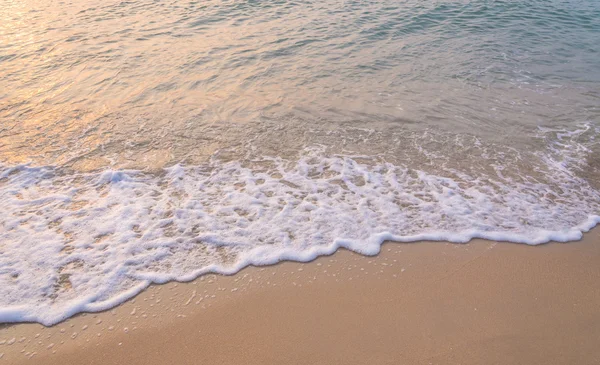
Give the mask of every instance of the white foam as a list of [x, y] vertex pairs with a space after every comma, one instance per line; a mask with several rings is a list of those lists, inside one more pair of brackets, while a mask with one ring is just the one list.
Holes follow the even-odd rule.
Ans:
[[[461, 243], [476, 238], [532, 244], [574, 241], [600, 222], [600, 194], [570, 170], [571, 159], [558, 160], [552, 148], [541, 160], [548, 166], [544, 182], [525, 176], [513, 180], [497, 167], [497, 177], [472, 177], [460, 171], [449, 171], [448, 176], [439, 176], [401, 166], [345, 156], [326, 156], [319, 150], [309, 150], [295, 162], [270, 157], [249, 163], [213, 161], [204, 166], [173, 166], [159, 176], [136, 171], [107, 171], [96, 173], [71, 173], [48, 167], [15, 166], [0, 168], [0, 197], [3, 213], [0, 219], [0, 322], [28, 321], [51, 325], [80, 312], [94, 312], [109, 309], [134, 296], [152, 283], [162, 283], [173, 280], [188, 281], [206, 273], [232, 274], [249, 265], [269, 265], [284, 260], [309, 261], [343, 247], [365, 255], [377, 255], [383, 241], [413, 242], [423, 240], [447, 241]], [[578, 154], [582, 149], [561, 149]]]

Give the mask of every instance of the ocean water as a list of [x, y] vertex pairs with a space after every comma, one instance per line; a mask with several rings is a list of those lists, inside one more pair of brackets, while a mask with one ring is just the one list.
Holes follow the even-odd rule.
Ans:
[[600, 222], [600, 1], [416, 1], [302, 1], [70, 0], [0, 0], [0, 322], [36, 321], [50, 326], [79, 312], [109, 309], [154, 283], [191, 280], [207, 272], [231, 274], [248, 265], [267, 265], [283, 260], [307, 261], [344, 247], [366, 255], [377, 254], [384, 239], [408, 243], [424, 239], [466, 242], [475, 237], [528, 244], [575, 241]]

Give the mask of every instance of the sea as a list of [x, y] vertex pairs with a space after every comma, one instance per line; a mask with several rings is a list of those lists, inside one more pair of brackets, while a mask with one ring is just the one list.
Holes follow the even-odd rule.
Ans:
[[525, 244], [575, 241], [600, 222], [600, 2], [591, 0], [473, 0], [451, 1], [417, 0], [0, 0], [0, 322], [37, 322], [50, 326], [80, 312], [106, 311], [155, 283], [192, 280], [206, 273], [233, 274], [248, 265], [269, 265], [284, 260], [309, 261], [343, 247], [365, 255], [377, 255], [384, 240], [404, 243], [428, 240], [462, 243], [478, 238]]

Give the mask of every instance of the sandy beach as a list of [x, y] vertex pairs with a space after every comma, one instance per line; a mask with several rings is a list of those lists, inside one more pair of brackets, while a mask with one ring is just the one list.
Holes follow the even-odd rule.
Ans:
[[409, 244], [387, 243], [377, 257], [365, 257], [344, 250], [306, 264], [288, 262], [262, 268], [250, 267], [230, 277], [209, 275], [189, 283], [171, 283], [150, 288], [135, 298], [110, 311], [77, 316], [50, 328], [35, 324], [8, 325], [0, 329], [0, 363], [88, 364], [492, 364], [600, 364], [600, 230], [596, 229], [585, 235], [582, 241], [565, 244], [555, 243], [536, 246], [475, 240], [467, 244], [424, 242]]
[[305, 1], [7, 0], [0, 11], [0, 365], [181, 364], [232, 365], [536, 364], [600, 365], [600, 135], [600, 1]]

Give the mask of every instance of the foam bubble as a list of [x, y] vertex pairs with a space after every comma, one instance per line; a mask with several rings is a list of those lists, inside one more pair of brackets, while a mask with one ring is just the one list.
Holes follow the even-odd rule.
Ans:
[[532, 244], [554, 241], [564, 242], [581, 239], [582, 234], [600, 222], [600, 194], [575, 172], [579, 155], [590, 152], [573, 140], [582, 134], [575, 131], [555, 138], [530, 171], [512, 170], [496, 156], [489, 163], [495, 173], [474, 176], [451, 167], [437, 174], [365, 156], [328, 155], [319, 149], [307, 149], [304, 155], [295, 160], [266, 157], [249, 161], [223, 162], [215, 159], [203, 166], [174, 165], [159, 175], [129, 170], [77, 173], [50, 167], [18, 166], [0, 167], [0, 199], [3, 203], [0, 240], [0, 322], [28, 321], [51, 325], [80, 312], [94, 312], [108, 309], [134, 296], [149, 285], [173, 280], [188, 281], [206, 273], [233, 274], [248, 265], [268, 265], [284, 260], [309, 261], [321, 255], [328, 255], [343, 247], [365, 255], [377, 255], [384, 240], [411, 242], [425, 240], [464, 242], [476, 238]]

